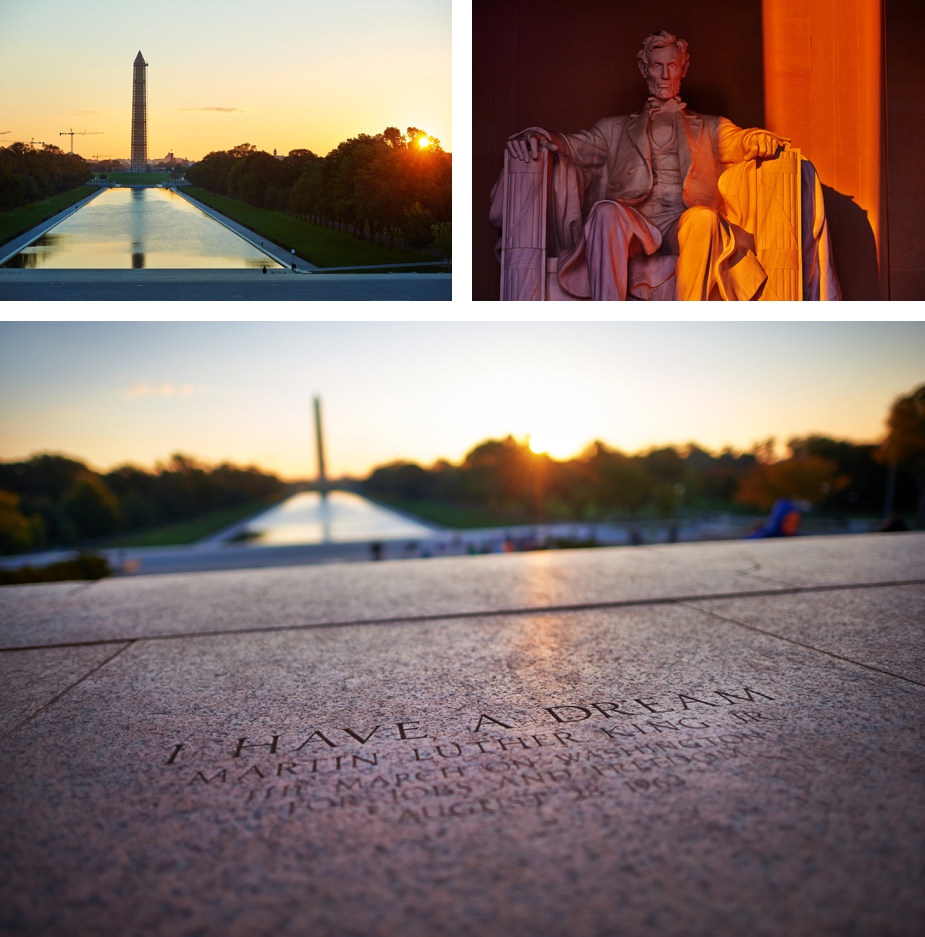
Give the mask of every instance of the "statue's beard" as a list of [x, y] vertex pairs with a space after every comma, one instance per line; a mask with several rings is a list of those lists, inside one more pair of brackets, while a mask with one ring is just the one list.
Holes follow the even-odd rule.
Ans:
[[679, 95], [680, 89], [680, 80], [670, 81], [661, 81], [651, 78], [647, 82], [650, 95], [662, 101], [669, 100]]

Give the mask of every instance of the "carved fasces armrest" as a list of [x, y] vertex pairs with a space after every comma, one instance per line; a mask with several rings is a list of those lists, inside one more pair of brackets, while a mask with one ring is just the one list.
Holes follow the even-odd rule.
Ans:
[[727, 207], [727, 218], [754, 236], [757, 259], [769, 277], [761, 296], [762, 300], [803, 300], [802, 265], [802, 229], [801, 152], [785, 145], [775, 157], [747, 161], [734, 166], [722, 174], [719, 181], [719, 188]]
[[802, 265], [802, 214], [801, 155], [800, 150], [784, 147], [775, 158], [758, 160], [756, 255], [768, 277], [762, 296], [762, 300], [780, 300], [797, 301], [803, 299]]
[[542, 150], [538, 159], [526, 161], [511, 158], [505, 151], [501, 190], [502, 210], [501, 253], [501, 300], [545, 300], [547, 189], [547, 178], [550, 156], [548, 152]]

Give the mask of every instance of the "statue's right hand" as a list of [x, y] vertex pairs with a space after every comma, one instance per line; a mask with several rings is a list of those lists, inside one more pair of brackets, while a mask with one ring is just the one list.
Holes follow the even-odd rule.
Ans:
[[537, 159], [541, 150], [557, 151], [558, 147], [547, 136], [534, 131], [524, 131], [526, 132], [511, 137], [506, 144], [507, 151], [511, 157], [528, 162], [532, 159]]

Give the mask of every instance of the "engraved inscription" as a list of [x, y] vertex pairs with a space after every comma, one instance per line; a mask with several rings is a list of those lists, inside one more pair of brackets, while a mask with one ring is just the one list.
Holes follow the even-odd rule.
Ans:
[[629, 798], [669, 798], [698, 782], [700, 776], [732, 765], [773, 760], [773, 734], [783, 720], [777, 695], [749, 686], [601, 699], [575, 699], [519, 710], [490, 709], [433, 728], [425, 718], [297, 726], [239, 732], [227, 740], [173, 742], [160, 756], [160, 765], [175, 778], [176, 790], [197, 801], [290, 819], [301, 816], [350, 815], [398, 825], [419, 825], [531, 812], [543, 823], [556, 823], [557, 811], [569, 804], [614, 804]]

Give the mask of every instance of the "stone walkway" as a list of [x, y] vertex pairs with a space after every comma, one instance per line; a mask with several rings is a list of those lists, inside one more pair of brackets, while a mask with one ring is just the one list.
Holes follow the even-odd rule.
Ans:
[[296, 275], [279, 267], [265, 274], [259, 270], [69, 270], [19, 269], [0, 270], [0, 301], [177, 301], [449, 301], [452, 297], [452, 274], [333, 274], [324, 276]]
[[0, 932], [39, 934], [221, 934], [542, 937], [621, 935], [916, 935], [925, 920], [921, 873], [925, 844], [925, 533], [666, 546], [141, 577], [0, 589]]

